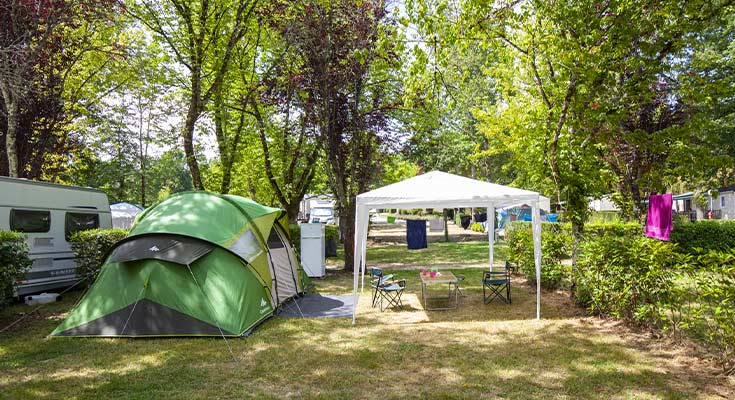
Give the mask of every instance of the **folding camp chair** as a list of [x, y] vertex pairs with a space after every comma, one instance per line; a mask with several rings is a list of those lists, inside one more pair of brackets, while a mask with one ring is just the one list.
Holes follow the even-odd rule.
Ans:
[[505, 271], [483, 271], [483, 293], [484, 303], [487, 304], [498, 298], [509, 304], [511, 303], [511, 273], [510, 264], [506, 261]]
[[462, 291], [460, 285], [461, 284], [463, 283], [466, 278], [464, 275], [460, 275], [456, 274], [455, 277], [457, 278], [456, 289], [460, 295], [464, 297], [466, 296]]
[[387, 286], [393, 283], [391, 280], [394, 276], [391, 274], [384, 276], [381, 268], [370, 268], [369, 273], [371, 277], [371, 288], [373, 289], [372, 304], [373, 309], [377, 304], [379, 299], [379, 295], [378, 291], [379, 287], [383, 286]]
[[[387, 308], [394, 307], [401, 309], [403, 308], [401, 297], [406, 285], [406, 280], [401, 280], [382, 286], [378, 286], [377, 292], [379, 299], [379, 303], [381, 312]], [[385, 306], [382, 302], [386, 302]]]

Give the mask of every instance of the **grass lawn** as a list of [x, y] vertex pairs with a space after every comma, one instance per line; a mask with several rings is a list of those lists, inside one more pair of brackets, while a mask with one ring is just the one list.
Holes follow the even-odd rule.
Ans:
[[[518, 278], [513, 290], [513, 304], [482, 304], [479, 267], [453, 270], [466, 276], [459, 310], [425, 312], [419, 301], [418, 270], [397, 269], [391, 272], [408, 280], [404, 310], [380, 312], [370, 308], [370, 292], [361, 295], [356, 327], [347, 319], [270, 319], [246, 338], [227, 341], [238, 361], [234, 362], [222, 338], [116, 339], [46, 338], [81, 294], [76, 292], [32, 315], [23, 323], [0, 335], [0, 398], [148, 399], [153, 398], [335, 398], [489, 398], [589, 399], [608, 398], [678, 399], [701, 398], [735, 398], [735, 381], [713, 375], [718, 371], [712, 364], [694, 355], [691, 349], [629, 330], [618, 323], [587, 317], [560, 293], [543, 293], [542, 321], [534, 321], [535, 293]], [[352, 289], [352, 276], [339, 272], [314, 283], [324, 293], [346, 293]], [[0, 326], [4, 326], [32, 308], [19, 304], [0, 312]], [[374, 249], [376, 258], [402, 249]], [[476, 249], [478, 260], [482, 251], [478, 243]]]
[[[487, 265], [489, 257], [488, 241], [476, 241], [474, 242], [439, 242], [429, 243], [427, 248], [416, 250], [408, 250], [405, 245], [382, 245], [372, 246], [367, 249], [367, 258], [368, 266], [379, 266], [396, 268], [403, 267], [413, 268], [422, 266], [461, 267], [473, 266], [480, 267]], [[496, 243], [494, 247], [494, 258], [496, 266], [501, 266], [506, 259], [507, 245], [503, 243]], [[343, 247], [338, 247], [337, 258], [330, 259], [331, 264], [341, 264], [343, 259]]]

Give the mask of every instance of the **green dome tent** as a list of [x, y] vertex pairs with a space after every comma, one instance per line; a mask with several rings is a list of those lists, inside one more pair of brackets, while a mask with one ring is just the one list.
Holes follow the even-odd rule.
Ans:
[[286, 232], [287, 219], [281, 210], [264, 206], [242, 197], [198, 191], [176, 194], [141, 213], [128, 236], [113, 248], [101, 269], [98, 277], [88, 292], [65, 320], [52, 332], [54, 336], [243, 336], [268, 317], [285, 301], [303, 293], [303, 274]]

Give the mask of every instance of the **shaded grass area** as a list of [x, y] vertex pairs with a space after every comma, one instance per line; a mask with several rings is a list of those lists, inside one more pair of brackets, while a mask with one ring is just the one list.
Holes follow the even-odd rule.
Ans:
[[[383, 245], [368, 247], [367, 252], [367, 259], [368, 265], [385, 265], [394, 267], [405, 266], [411, 267], [432, 266], [470, 265], [487, 264], [489, 259], [488, 241], [476, 241], [472, 242], [440, 242], [428, 243], [428, 248], [409, 251], [405, 245]], [[507, 245], [501, 242], [494, 245], [494, 259], [496, 265], [502, 265], [507, 256]], [[343, 249], [339, 246], [336, 258], [331, 258], [329, 263], [341, 265], [343, 260]]]
[[[586, 317], [562, 294], [543, 292], [542, 322], [531, 319], [535, 312], [535, 293], [518, 278], [513, 286], [513, 305], [494, 302], [486, 306], [482, 302], [479, 267], [452, 270], [466, 276], [458, 310], [443, 312], [424, 312], [419, 299], [420, 289], [417, 270], [395, 270], [389, 272], [408, 280], [404, 310], [380, 312], [370, 307], [370, 291], [361, 294], [356, 327], [347, 319], [300, 319], [272, 318], [246, 338], [228, 341], [238, 362], [234, 362], [222, 338], [115, 339], [45, 338], [81, 295], [77, 292], [43, 309], [0, 337], [0, 398], [77, 398], [81, 399], [216, 398], [531, 398], [547, 399], [648, 398], [656, 399], [733, 398], [732, 383], [713, 376], [707, 364], [674, 347], [601, 320]], [[320, 292], [345, 293], [352, 289], [352, 277], [341, 273], [314, 282]], [[17, 304], [0, 313], [0, 327], [32, 308]]]

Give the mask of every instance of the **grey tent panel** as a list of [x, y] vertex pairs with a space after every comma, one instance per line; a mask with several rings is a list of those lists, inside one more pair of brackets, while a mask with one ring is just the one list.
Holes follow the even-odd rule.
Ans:
[[210, 252], [214, 249], [215, 245], [202, 240], [191, 238], [184, 236], [160, 234], [162, 235], [148, 235], [140, 236], [124, 242], [117, 246], [113, 251], [110, 257], [110, 262], [127, 262], [148, 259], [156, 259], [184, 265], [189, 265]]
[[147, 299], [142, 299], [135, 303], [131, 304], [119, 310], [84, 324], [59, 333], [58, 336], [158, 336], [183, 335], [217, 335], [238, 336], [226, 331], [220, 332], [219, 328], [215, 326], [160, 304]]
[[299, 293], [296, 277], [297, 272], [293, 263], [295, 260], [289, 252], [289, 248], [286, 244], [285, 236], [282, 234], [280, 229], [274, 223], [267, 242], [270, 254], [269, 261], [271, 264], [275, 280], [273, 287], [274, 291], [277, 295], [278, 299], [283, 300], [294, 296]]

